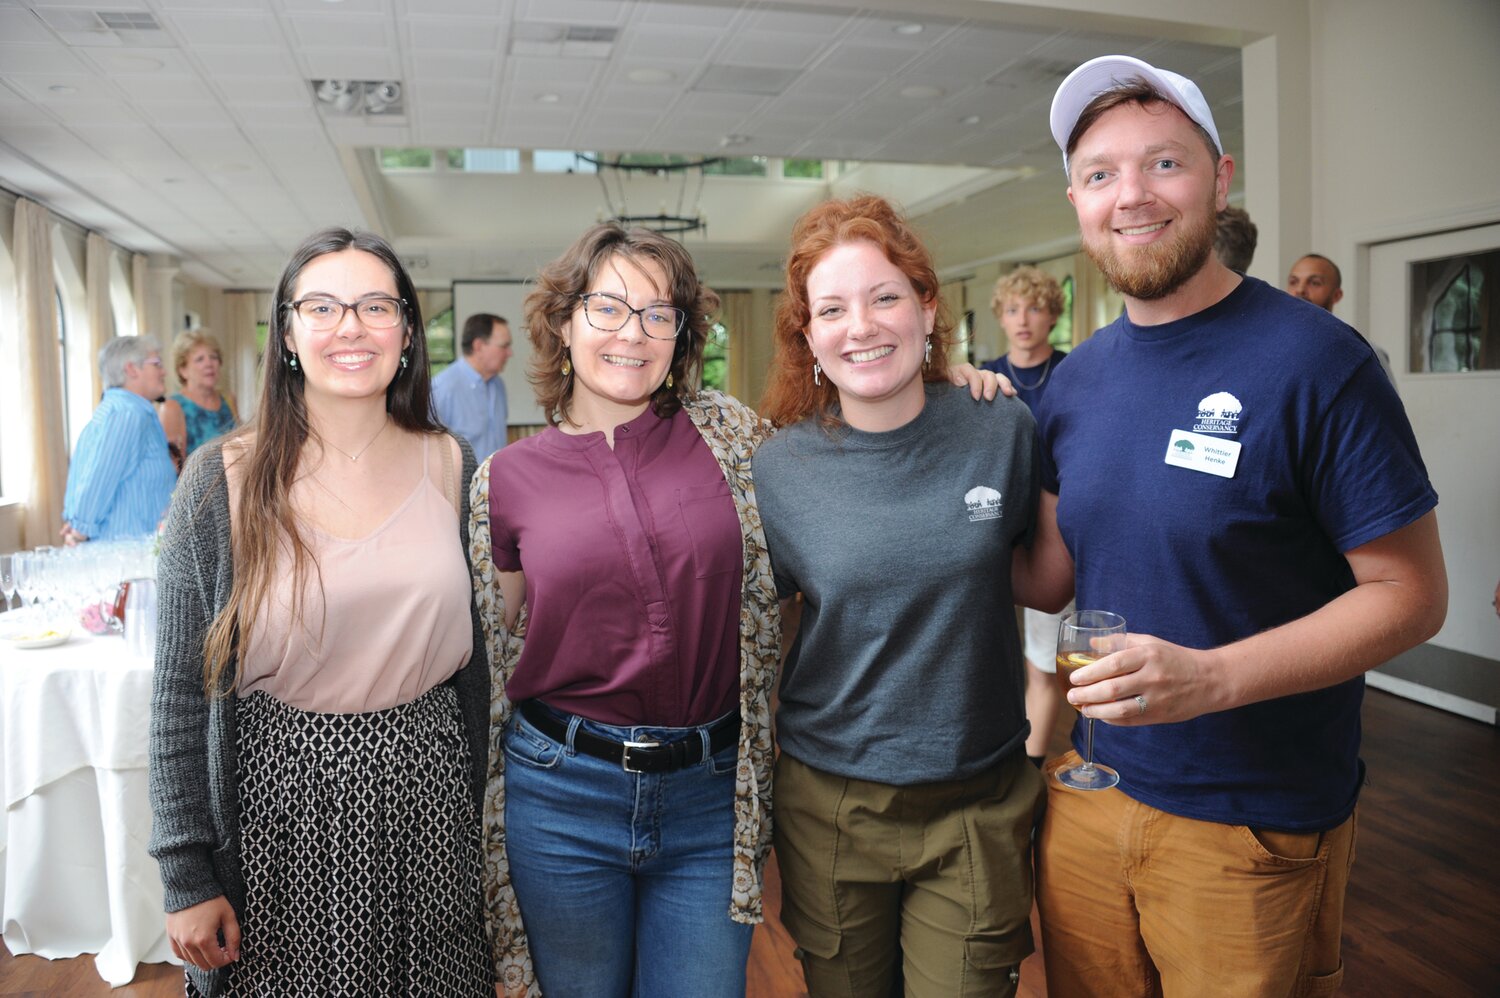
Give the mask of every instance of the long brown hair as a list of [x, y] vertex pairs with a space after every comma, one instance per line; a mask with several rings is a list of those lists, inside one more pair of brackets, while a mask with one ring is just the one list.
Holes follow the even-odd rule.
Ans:
[[424, 327], [415, 288], [389, 243], [375, 234], [330, 227], [307, 238], [292, 255], [275, 289], [264, 357], [264, 385], [255, 420], [226, 438], [226, 443], [251, 438], [232, 531], [233, 582], [228, 601], [211, 624], [204, 642], [204, 689], [212, 696], [227, 694], [237, 681], [237, 660], [243, 655], [253, 622], [284, 566], [278, 565], [278, 552], [285, 545], [292, 553], [293, 621], [301, 621], [301, 597], [309, 569], [317, 570], [316, 560], [305, 543], [290, 496], [305, 442], [313, 433], [306, 414], [304, 373], [290, 366], [292, 355], [285, 342], [294, 314], [290, 306], [301, 271], [315, 258], [353, 248], [375, 256], [389, 268], [402, 302], [409, 342], [404, 354], [406, 362], [386, 389], [386, 409], [397, 428], [424, 433], [442, 432], [431, 416], [429, 362]]
[[760, 406], [761, 413], [778, 426], [785, 426], [815, 415], [825, 426], [839, 425], [837, 388], [825, 377], [815, 385], [812, 370], [814, 358], [804, 332], [811, 318], [807, 289], [807, 277], [826, 252], [838, 245], [863, 240], [875, 243], [912, 284], [922, 305], [936, 305], [930, 362], [923, 369], [924, 381], [946, 381], [953, 324], [947, 306], [939, 294], [939, 283], [929, 251], [890, 201], [867, 194], [820, 203], [802, 216], [794, 227], [785, 276], [785, 287], [777, 303], [773, 336], [773, 356], [768, 381]]
[[561, 334], [581, 305], [579, 297], [588, 291], [599, 272], [615, 255], [631, 261], [650, 259], [662, 267], [668, 287], [660, 290], [672, 304], [688, 313], [685, 327], [676, 338], [669, 371], [674, 385], [659, 387], [652, 397], [652, 407], [659, 416], [669, 416], [680, 407], [682, 396], [691, 390], [701, 367], [712, 315], [720, 307], [719, 295], [699, 281], [692, 258], [678, 242], [646, 228], [626, 229], [610, 221], [592, 227], [559, 257], [539, 272], [536, 289], [524, 300], [525, 320], [533, 351], [528, 376], [549, 424], [568, 421], [574, 380], [560, 368], [568, 353]]

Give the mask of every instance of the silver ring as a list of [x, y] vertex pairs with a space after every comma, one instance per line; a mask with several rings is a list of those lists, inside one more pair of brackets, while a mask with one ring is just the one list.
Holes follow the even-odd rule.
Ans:
[[1143, 715], [1146, 713], [1147, 705], [1146, 701], [1143, 695], [1135, 695], [1134, 698], [1138, 707], [1139, 715]]

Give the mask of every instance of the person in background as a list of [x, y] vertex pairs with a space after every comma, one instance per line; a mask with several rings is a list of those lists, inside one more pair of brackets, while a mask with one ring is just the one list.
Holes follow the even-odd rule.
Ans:
[[1251, 267], [1258, 240], [1258, 229], [1244, 209], [1234, 206], [1228, 206], [1217, 213], [1216, 221], [1217, 225], [1214, 243], [1214, 252], [1222, 264], [1229, 269], [1244, 274]]
[[1342, 907], [1355, 850], [1358, 797], [1366, 776], [1359, 755], [1364, 672], [1435, 634], [1446, 612], [1447, 590], [1433, 491], [1405, 411], [1367, 346], [1343, 323], [1219, 262], [1212, 252], [1216, 211], [1224, 206], [1234, 171], [1202, 93], [1192, 81], [1129, 56], [1104, 56], [1080, 65], [1058, 87], [1050, 112], [1084, 249], [1126, 301], [1126, 314], [1078, 346], [1055, 378], [1040, 425], [1043, 484], [1040, 540], [1060, 536], [1056, 575], [1076, 582], [1078, 607], [1119, 613], [1130, 627], [1126, 647], [1076, 671], [1067, 697], [1094, 725], [1094, 759], [1120, 774], [1117, 788], [1069, 790], [1051, 776], [1079, 759], [1076, 751], [1048, 764], [1048, 808], [1038, 840], [1038, 894], [1049, 993], [1070, 996], [1326, 996], [1339, 990]]
[[218, 342], [203, 330], [191, 330], [179, 334], [172, 346], [173, 367], [182, 390], [169, 396], [161, 407], [160, 418], [168, 439], [178, 458], [178, 467], [201, 444], [233, 429], [238, 423], [237, 408], [232, 393], [218, 389], [218, 381], [222, 366], [222, 353]]
[[1016, 399], [981, 404], [947, 381], [952, 331], [930, 255], [903, 218], [883, 199], [869, 195], [822, 203], [800, 219], [793, 232], [763, 413], [783, 428], [757, 451], [752, 469], [778, 593], [784, 600], [802, 594], [801, 621], [785, 662], [776, 721], [775, 846], [783, 887], [782, 920], [796, 942], [810, 996], [1014, 995], [1020, 962], [1033, 950], [1031, 836], [1043, 802], [1042, 778], [1025, 757], [1024, 677], [1013, 603], [1033, 598], [1013, 581], [1013, 555], [1035, 529], [1036, 493], [1034, 418]]
[[150, 721], [149, 790], [154, 819], [149, 851], [159, 864], [172, 952], [187, 964], [187, 995], [436, 995], [475, 998], [494, 994], [482, 910], [479, 808], [483, 794], [490, 683], [466, 564], [466, 486], [475, 466], [471, 450], [431, 421], [426, 339], [414, 287], [390, 245], [376, 235], [329, 228], [298, 246], [275, 288], [261, 401], [254, 422], [200, 448], [187, 463], [166, 525], [157, 573], [159, 620]]
[[432, 384], [434, 414], [437, 421], [468, 442], [481, 460], [505, 446], [507, 439], [507, 401], [505, 385], [500, 376], [512, 354], [512, 336], [508, 322], [497, 314], [477, 313], [466, 320], [461, 335], [461, 357], [434, 378]]
[[[1287, 277], [1286, 292], [1333, 313], [1335, 306], [1343, 297], [1341, 271], [1330, 259], [1319, 254], [1311, 253], [1300, 258], [1293, 266]], [[1388, 353], [1385, 349], [1371, 344], [1382, 369], [1390, 381], [1395, 385], [1395, 378]]]
[[[990, 304], [1007, 337], [1007, 354], [981, 367], [1006, 375], [1036, 419], [1040, 419], [1050, 375], [1068, 354], [1052, 348], [1049, 338], [1064, 308], [1064, 294], [1055, 278], [1034, 266], [1020, 266], [996, 281]], [[1056, 644], [1061, 616], [1073, 608], [1070, 603], [1061, 613], [1050, 613], [1023, 607], [1026, 678], [1026, 713], [1032, 727], [1026, 741], [1026, 753], [1034, 765], [1041, 766], [1064, 703], [1062, 693], [1056, 682]]]
[[154, 534], [167, 510], [177, 476], [168, 448], [168, 441], [152, 404], [165, 391], [165, 372], [159, 345], [152, 337], [114, 337], [99, 351], [98, 364], [105, 393], [88, 424], [84, 427], [70, 464], [64, 499], [62, 537], [67, 544]]

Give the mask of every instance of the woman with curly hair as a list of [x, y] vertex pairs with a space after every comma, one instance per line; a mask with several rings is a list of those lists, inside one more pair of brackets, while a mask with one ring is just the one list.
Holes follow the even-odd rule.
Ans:
[[883, 198], [864, 196], [821, 204], [797, 222], [776, 322], [775, 353], [764, 411], [784, 429], [758, 450], [752, 467], [779, 596], [803, 598], [800, 623], [783, 668], [777, 719], [775, 847], [783, 883], [782, 920], [798, 944], [810, 995], [906, 995], [1012, 995], [1020, 962], [1031, 950], [1031, 831], [1043, 807], [1042, 778], [1026, 760], [1022, 670], [1013, 602], [1040, 598], [1017, 569], [1037, 526], [1038, 485], [1034, 422], [1015, 398], [980, 404], [946, 383], [951, 330], [930, 255], [904, 219]]

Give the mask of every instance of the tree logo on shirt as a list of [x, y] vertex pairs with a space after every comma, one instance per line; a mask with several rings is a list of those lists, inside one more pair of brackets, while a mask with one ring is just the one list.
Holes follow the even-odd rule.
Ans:
[[976, 486], [965, 493], [964, 500], [970, 522], [1000, 518], [1002, 512], [1002, 496], [1000, 492], [986, 486]]
[[1177, 441], [1172, 445], [1184, 454], [1196, 450], [1194, 444], [1189, 440], [1184, 438]]
[[1194, 432], [1209, 434], [1236, 435], [1243, 407], [1239, 399], [1227, 392], [1221, 391], [1208, 395], [1199, 402], [1196, 415], [1196, 421], [1193, 427]]

